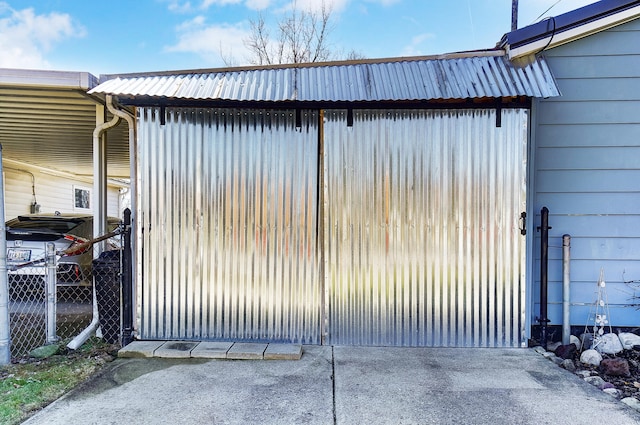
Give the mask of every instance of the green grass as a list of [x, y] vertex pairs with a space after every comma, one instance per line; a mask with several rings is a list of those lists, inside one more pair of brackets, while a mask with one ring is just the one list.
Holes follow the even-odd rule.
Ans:
[[113, 346], [102, 344], [95, 339], [91, 339], [77, 351], [55, 355], [45, 359], [26, 359], [19, 363], [0, 367], [0, 424], [17, 424], [23, 421], [31, 414], [47, 405], [87, 379], [103, 367], [106, 362], [112, 358]]

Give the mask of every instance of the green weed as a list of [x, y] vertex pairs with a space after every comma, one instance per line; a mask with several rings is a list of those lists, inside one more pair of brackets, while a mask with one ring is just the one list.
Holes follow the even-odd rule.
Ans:
[[93, 337], [76, 352], [65, 352], [43, 359], [25, 358], [14, 364], [0, 367], [0, 424], [18, 424], [36, 411], [42, 408], [86, 380], [112, 359], [112, 355], [115, 350], [113, 346], [103, 344]]

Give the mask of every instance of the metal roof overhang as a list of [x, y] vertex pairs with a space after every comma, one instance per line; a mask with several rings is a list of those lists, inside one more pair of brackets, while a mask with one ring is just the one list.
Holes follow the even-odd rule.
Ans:
[[89, 93], [117, 96], [119, 103], [127, 105], [168, 107], [174, 106], [299, 109], [410, 108], [439, 108], [506, 107], [529, 107], [531, 97], [551, 97], [559, 95], [559, 90], [544, 58], [540, 57], [521, 65], [510, 63], [503, 50], [489, 50], [428, 57], [401, 58], [277, 66], [183, 71], [139, 74], [111, 75], [101, 77], [102, 83]]
[[[96, 126], [97, 105], [104, 105], [104, 97], [98, 94], [90, 95], [86, 93], [97, 84], [97, 79], [90, 73], [10, 69], [0, 69], [0, 143], [3, 149], [3, 158], [80, 177], [93, 177], [93, 132]], [[107, 173], [109, 178], [128, 179], [130, 173], [128, 131], [126, 123], [122, 123], [108, 133], [107, 140]]]

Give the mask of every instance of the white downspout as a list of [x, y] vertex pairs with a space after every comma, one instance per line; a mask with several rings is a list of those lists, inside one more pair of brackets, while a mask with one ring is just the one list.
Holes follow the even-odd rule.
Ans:
[[[120, 121], [120, 117], [114, 114], [112, 119], [97, 126], [93, 132], [93, 152], [94, 174], [94, 199], [98, 199], [100, 202], [94, 202], [94, 235], [99, 236], [104, 229], [106, 220], [106, 211], [101, 211], [104, 203], [99, 200], [104, 189], [101, 186], [104, 181], [106, 184], [106, 169], [105, 165], [106, 159], [106, 141], [102, 140], [103, 133], [108, 129], [117, 125]], [[70, 349], [77, 350], [95, 331], [99, 325], [99, 317], [95, 287], [95, 283], [92, 296], [93, 310], [93, 315], [91, 323], [66, 346]], [[111, 96], [107, 96], [107, 104], [111, 103]]]

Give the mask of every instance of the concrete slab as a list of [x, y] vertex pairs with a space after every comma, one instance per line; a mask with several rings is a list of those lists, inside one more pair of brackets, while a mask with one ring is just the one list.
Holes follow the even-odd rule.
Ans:
[[203, 341], [196, 347], [191, 351], [191, 357], [196, 358], [219, 359], [226, 359], [228, 350], [233, 346], [234, 342], [213, 342]]
[[266, 349], [264, 353], [264, 360], [299, 360], [302, 355], [302, 345], [294, 344], [269, 344]]
[[191, 358], [191, 351], [201, 343], [197, 342], [173, 341], [167, 341], [167, 342], [154, 351], [154, 357], [169, 358]]
[[156, 358], [144, 359], [118, 359], [110, 364], [98, 379], [90, 381], [72, 393], [39, 412], [26, 422], [32, 425], [68, 425], [73, 423], [99, 425], [122, 424], [170, 424], [174, 425], [215, 424], [241, 425], [248, 424], [297, 424], [320, 425], [333, 424], [333, 411], [331, 347], [305, 346], [305, 355], [298, 361], [251, 361], [181, 360]]
[[252, 359], [263, 359], [265, 350], [266, 350], [268, 344], [264, 343], [235, 343], [229, 350], [227, 353], [227, 359], [235, 359], [239, 360]]
[[510, 424], [603, 423], [621, 425], [640, 423], [640, 413], [532, 351], [527, 349], [399, 348], [305, 346], [303, 358], [294, 362], [283, 360], [257, 361], [220, 361], [200, 359], [120, 358], [111, 363], [100, 374], [28, 419], [26, 425], [64, 425], [89, 422], [94, 425], [108, 425], [116, 423], [225, 424], [338, 424]]
[[130, 358], [153, 357], [156, 350], [166, 342], [164, 341], [134, 341], [129, 344], [118, 351], [118, 357]]
[[632, 424], [640, 418], [639, 414], [623, 408], [619, 402], [531, 350], [523, 349], [397, 348], [334, 347], [335, 381], [335, 415], [337, 424], [359, 423], [492, 424], [594, 423], [598, 417], [607, 422], [615, 418], [616, 423]]

